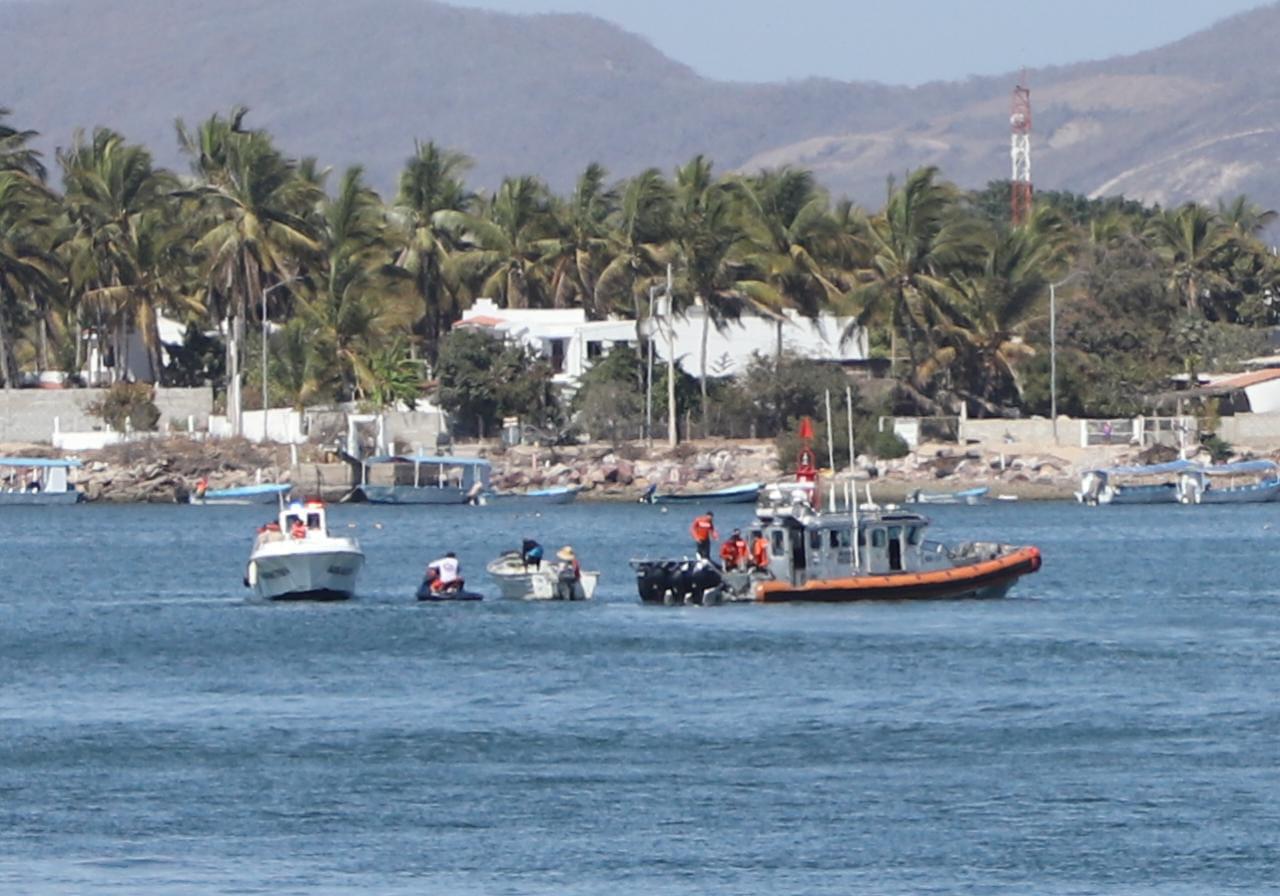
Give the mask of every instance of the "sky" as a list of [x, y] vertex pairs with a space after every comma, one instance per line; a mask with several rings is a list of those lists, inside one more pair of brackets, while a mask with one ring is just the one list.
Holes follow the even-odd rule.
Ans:
[[844, 80], [866, 80], [913, 86], [933, 80], [959, 80], [971, 75], [997, 75], [1033, 68], [1098, 59], [1154, 48], [1187, 36], [1233, 14], [1269, 4], [1263, 0], [445, 0], [453, 5], [520, 13], [583, 12], [602, 17], [649, 39], [660, 51], [709, 78], [739, 81], [778, 81], [816, 76]]

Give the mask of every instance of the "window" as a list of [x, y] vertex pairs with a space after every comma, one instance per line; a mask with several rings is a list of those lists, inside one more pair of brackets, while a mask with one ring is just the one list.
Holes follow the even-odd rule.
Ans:
[[884, 548], [887, 542], [886, 531], [878, 528], [871, 531], [872, 538], [871, 542], [873, 547], [880, 548]]
[[774, 555], [781, 555], [784, 549], [784, 540], [782, 530], [775, 530], [771, 533], [772, 551]]
[[550, 363], [554, 373], [564, 373], [566, 346], [566, 340], [562, 339], [552, 339], [550, 342]]
[[922, 527], [916, 526], [912, 526], [908, 528], [907, 542], [914, 547], [920, 543]]
[[587, 352], [587, 358], [592, 360], [601, 358], [603, 354], [603, 343], [599, 341], [589, 341], [586, 346]]
[[821, 530], [815, 530], [817, 529], [809, 531], [809, 545], [811, 550], [821, 550], [823, 539], [823, 534]]

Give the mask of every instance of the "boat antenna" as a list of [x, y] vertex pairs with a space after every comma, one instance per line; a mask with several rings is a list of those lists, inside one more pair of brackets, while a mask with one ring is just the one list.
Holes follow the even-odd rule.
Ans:
[[[834, 475], [836, 468], [834, 457], [833, 419], [831, 408], [831, 394], [828, 388], [825, 393], [826, 426], [830, 467]], [[836, 496], [834, 477], [830, 487], [830, 502], [834, 510]]]
[[816, 466], [816, 456], [812, 448], [813, 430], [812, 423], [809, 417], [805, 416], [801, 419], [799, 434], [802, 444], [797, 456], [796, 479], [800, 482], [807, 482], [812, 484], [812, 494], [811, 499], [815, 510], [820, 510], [821, 496], [818, 484], [818, 472]]
[[850, 386], [846, 385], [846, 398], [847, 424], [849, 455], [849, 470], [851, 477], [854, 471], [854, 461], [855, 457], [853, 427], [853, 415], [852, 390]]

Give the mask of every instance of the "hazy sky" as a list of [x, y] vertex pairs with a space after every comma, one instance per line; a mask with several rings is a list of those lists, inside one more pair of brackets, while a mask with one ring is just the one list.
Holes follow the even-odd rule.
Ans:
[[1012, 72], [1023, 66], [1031, 68], [1096, 59], [1148, 49], [1177, 40], [1235, 13], [1267, 5], [1263, 0], [445, 0], [455, 5], [516, 12], [586, 12], [605, 18], [649, 39], [661, 51], [704, 75], [718, 79], [771, 81], [812, 76], [909, 84]]

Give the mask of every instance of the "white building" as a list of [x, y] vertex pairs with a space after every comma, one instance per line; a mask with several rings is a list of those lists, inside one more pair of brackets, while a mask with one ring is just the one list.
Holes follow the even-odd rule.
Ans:
[[[825, 313], [812, 321], [788, 309], [780, 321], [750, 313], [730, 322], [721, 332], [712, 321], [707, 328], [706, 368], [709, 376], [734, 376], [744, 373], [754, 354], [773, 357], [779, 350], [812, 360], [844, 364], [865, 361], [869, 355], [866, 330], [859, 327], [845, 345], [841, 345], [841, 336], [854, 320]], [[700, 372], [704, 318], [704, 306], [696, 305], [674, 319], [673, 328], [660, 327], [655, 340], [655, 353], [665, 362], [669, 352], [673, 352], [677, 363], [688, 373], [696, 375]]]
[[476, 301], [455, 326], [481, 329], [523, 342], [548, 360], [554, 371], [553, 382], [562, 385], [575, 385], [595, 360], [607, 354], [615, 345], [637, 346], [638, 338], [635, 321], [614, 318], [602, 321], [588, 321], [584, 309], [502, 309], [490, 299], [481, 298]]
[[[603, 321], [587, 321], [584, 309], [502, 309], [490, 299], [478, 299], [455, 326], [482, 329], [525, 343], [552, 363], [555, 383], [573, 386], [592, 363], [618, 345], [638, 346], [637, 321], [614, 318]], [[866, 331], [860, 328], [844, 346], [840, 338], [853, 319], [824, 314], [814, 322], [788, 310], [781, 321], [750, 314], [728, 324], [723, 333], [712, 323], [707, 333], [707, 373], [715, 377], [743, 374], [755, 353], [771, 357], [780, 349], [810, 359], [845, 364], [867, 360], [868, 350]], [[703, 329], [703, 308], [698, 305], [673, 318], [671, 326], [659, 326], [654, 336], [655, 359], [665, 363], [670, 352], [685, 371], [696, 376], [700, 370]]]

